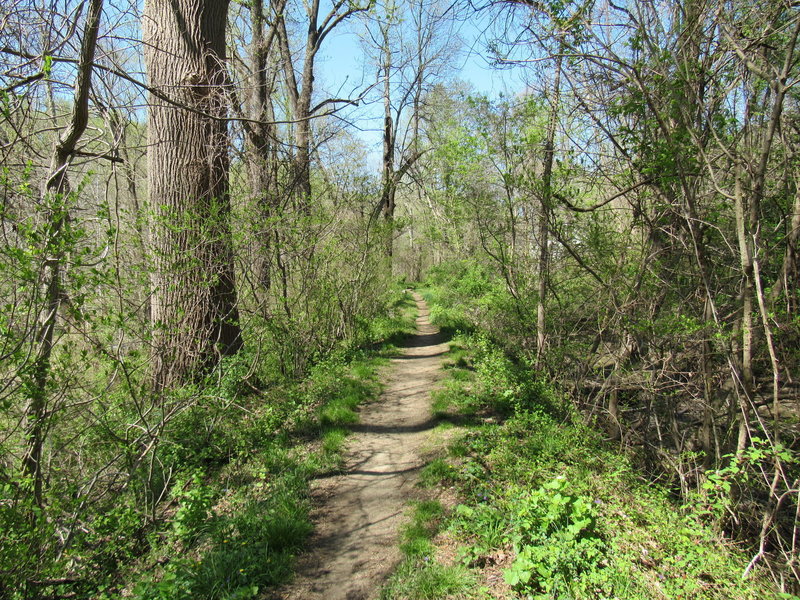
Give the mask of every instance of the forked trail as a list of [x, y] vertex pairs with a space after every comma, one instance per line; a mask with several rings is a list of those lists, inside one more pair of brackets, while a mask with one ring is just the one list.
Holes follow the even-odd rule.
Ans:
[[353, 428], [346, 452], [343, 474], [318, 481], [314, 489], [314, 496], [318, 507], [313, 514], [316, 530], [310, 542], [310, 552], [298, 559], [298, 574], [293, 584], [282, 590], [278, 597], [287, 600], [368, 600], [374, 598], [401, 557], [397, 547], [397, 533], [406, 501], [410, 498], [418, 470], [422, 465], [420, 450], [433, 423], [430, 412], [429, 395], [441, 373], [441, 358], [448, 348], [438, 331], [428, 320], [429, 310], [422, 297], [414, 293], [418, 309], [417, 334], [409, 339], [401, 356], [392, 359], [385, 390], [378, 401], [364, 407], [360, 413], [361, 423]]

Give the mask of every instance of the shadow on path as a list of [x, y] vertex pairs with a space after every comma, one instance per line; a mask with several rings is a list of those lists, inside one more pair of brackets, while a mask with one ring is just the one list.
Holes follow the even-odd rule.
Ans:
[[315, 481], [313, 494], [317, 507], [312, 515], [317, 527], [310, 543], [311, 551], [299, 558], [296, 581], [278, 592], [277, 598], [285, 600], [368, 600], [376, 597], [380, 588], [401, 558], [397, 545], [397, 532], [407, 500], [411, 497], [418, 473], [423, 464], [419, 453], [430, 432], [441, 421], [432, 417], [430, 410], [430, 393], [442, 373], [441, 358], [447, 351], [447, 337], [430, 324], [424, 299], [414, 292], [418, 308], [417, 333], [402, 344], [403, 354], [391, 359], [385, 378], [386, 388], [378, 401], [362, 407], [359, 424], [352, 426], [343, 467], [338, 473], [325, 474]]

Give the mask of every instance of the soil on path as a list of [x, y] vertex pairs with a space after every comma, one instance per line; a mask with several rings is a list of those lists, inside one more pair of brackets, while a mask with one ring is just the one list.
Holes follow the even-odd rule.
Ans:
[[435, 424], [431, 416], [429, 395], [441, 373], [441, 357], [449, 348], [438, 331], [428, 320], [429, 310], [422, 297], [413, 293], [418, 308], [417, 333], [407, 341], [402, 355], [392, 360], [388, 371], [385, 390], [377, 402], [365, 406], [360, 413], [360, 424], [353, 427], [345, 455], [343, 475], [318, 480], [313, 492], [317, 507], [312, 516], [316, 526], [309, 553], [298, 558], [298, 573], [293, 583], [282, 591], [278, 597], [287, 600], [369, 600], [376, 597], [381, 587], [400, 559], [397, 535], [405, 504], [412, 495], [418, 471], [423, 464], [420, 453], [429, 431]]

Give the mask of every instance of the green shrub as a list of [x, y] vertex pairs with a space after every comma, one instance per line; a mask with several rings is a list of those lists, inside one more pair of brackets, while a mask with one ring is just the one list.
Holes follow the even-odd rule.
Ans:
[[509, 510], [512, 534], [510, 538], [516, 555], [513, 565], [504, 573], [507, 583], [523, 591], [553, 597], [564, 595], [577, 595], [588, 590], [586, 580], [595, 587], [600, 578], [594, 573], [605, 568], [602, 563], [606, 553], [606, 546], [598, 532], [597, 513], [591, 499], [572, 491], [566, 478], [558, 477], [532, 492], [523, 492], [510, 503]]
[[[421, 481], [425, 486], [456, 485], [462, 501], [447, 519], [451, 532], [464, 546], [461, 552], [465, 569], [493, 564], [493, 555], [511, 553], [513, 561], [503, 575], [521, 597], [532, 599], [692, 598], [753, 600], [774, 596], [763, 572], [742, 579], [741, 573], [750, 558], [723, 540], [714, 529], [703, 524], [704, 511], [725, 511], [725, 499], [755, 471], [773, 463], [774, 451], [756, 441], [740, 461], [711, 475], [697, 499], [698, 507], [677, 507], [665, 489], [642, 482], [628, 458], [603, 441], [602, 434], [590, 428], [548, 382], [542, 380], [526, 363], [512, 359], [488, 335], [477, 333], [455, 337], [459, 364], [450, 366], [444, 387], [433, 396], [440, 415], [453, 409], [471, 417], [460, 421], [461, 435], [455, 435], [449, 450], [450, 461], [438, 459], [422, 470]], [[405, 565], [407, 577], [423, 577], [428, 564]], [[420, 543], [408, 549], [424, 555], [431, 551]]]
[[173, 530], [178, 539], [184, 542], [189, 542], [197, 539], [206, 525], [213, 502], [213, 491], [205, 485], [199, 472], [195, 472], [186, 481], [180, 480], [176, 481], [173, 488], [173, 498], [178, 501], [178, 508], [172, 520]]
[[[248, 501], [232, 515], [214, 518], [207, 529], [208, 537], [203, 545], [205, 549], [197, 559], [183, 557], [171, 559], [161, 573], [142, 582], [135, 589], [135, 598], [142, 600], [162, 599], [179, 600], [192, 598], [212, 600], [228, 600], [255, 597], [261, 589], [285, 581], [291, 574], [294, 555], [303, 545], [312, 528], [308, 515], [308, 504], [305, 479], [295, 474], [287, 474], [273, 479], [270, 493], [266, 499], [258, 501]], [[205, 503], [201, 503], [196, 512], [197, 517]]]

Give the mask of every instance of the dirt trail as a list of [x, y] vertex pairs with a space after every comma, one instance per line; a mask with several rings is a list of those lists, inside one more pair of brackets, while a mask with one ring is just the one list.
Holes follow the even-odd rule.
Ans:
[[437, 329], [428, 320], [429, 310], [422, 297], [414, 293], [418, 309], [417, 334], [408, 340], [402, 356], [392, 359], [385, 390], [378, 401], [364, 407], [360, 414], [360, 424], [353, 427], [345, 456], [344, 474], [318, 481], [313, 493], [318, 507], [313, 514], [316, 530], [310, 542], [311, 551], [298, 559], [298, 574], [293, 584], [283, 590], [278, 597], [287, 600], [368, 600], [374, 598], [401, 557], [397, 547], [397, 532], [407, 500], [411, 497], [418, 470], [422, 465], [420, 450], [434, 424], [430, 412], [429, 394], [441, 373], [441, 357], [448, 349]]

